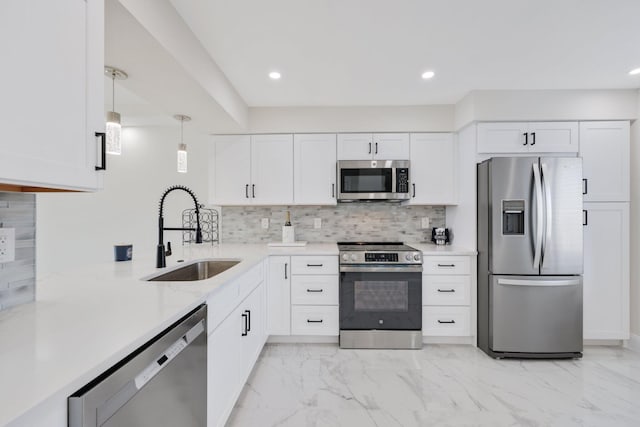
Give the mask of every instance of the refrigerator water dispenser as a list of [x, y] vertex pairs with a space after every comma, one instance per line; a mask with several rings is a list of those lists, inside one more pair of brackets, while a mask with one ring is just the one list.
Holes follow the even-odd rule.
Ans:
[[525, 220], [525, 204], [524, 200], [502, 200], [502, 213], [503, 219], [502, 223], [503, 235], [524, 235], [525, 231], [524, 228]]

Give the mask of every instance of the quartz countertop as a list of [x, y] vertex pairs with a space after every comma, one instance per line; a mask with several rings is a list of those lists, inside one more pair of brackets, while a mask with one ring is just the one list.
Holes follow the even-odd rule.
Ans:
[[419, 243], [407, 242], [406, 244], [415, 248], [422, 251], [423, 255], [429, 256], [436, 255], [454, 255], [473, 256], [477, 255], [477, 251], [475, 249], [471, 249], [454, 245], [436, 245], [432, 243], [424, 243], [426, 242]]
[[240, 259], [241, 263], [210, 279], [193, 282], [149, 282], [141, 280], [159, 272], [155, 267], [155, 255], [137, 256], [132, 261], [82, 265], [72, 271], [40, 275], [37, 280], [37, 296], [35, 302], [0, 311], [0, 426], [19, 420], [22, 415], [54, 398], [62, 403], [71, 394], [206, 300], [206, 297], [262, 261], [269, 255], [338, 255], [336, 244], [309, 244], [303, 247], [285, 247], [271, 248], [264, 244], [222, 244], [217, 246], [202, 245], [174, 248], [174, 254], [167, 258], [167, 271], [181, 265], [177, 260], [192, 261], [205, 258]]

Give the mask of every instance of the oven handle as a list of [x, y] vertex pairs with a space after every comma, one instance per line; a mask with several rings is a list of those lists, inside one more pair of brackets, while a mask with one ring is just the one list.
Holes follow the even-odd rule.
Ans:
[[370, 272], [376, 273], [377, 272], [386, 272], [399, 273], [416, 272], [421, 273], [423, 270], [422, 265], [398, 265], [394, 266], [390, 265], [386, 266], [371, 266], [349, 265], [341, 265], [339, 271], [342, 272], [352, 272], [357, 273], [361, 272], [365, 273]]

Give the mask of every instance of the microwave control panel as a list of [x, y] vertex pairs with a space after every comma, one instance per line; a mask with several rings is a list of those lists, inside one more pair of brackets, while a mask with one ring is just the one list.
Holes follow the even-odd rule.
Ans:
[[409, 193], [409, 172], [408, 168], [396, 168], [396, 193]]

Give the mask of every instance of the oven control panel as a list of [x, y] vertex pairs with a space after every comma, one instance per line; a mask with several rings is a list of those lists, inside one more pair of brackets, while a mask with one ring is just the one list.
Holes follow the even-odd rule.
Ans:
[[344, 251], [340, 253], [340, 264], [418, 264], [422, 264], [422, 254], [418, 251], [414, 252], [404, 251], [400, 252], [352, 251]]
[[365, 262], [398, 262], [398, 253], [365, 253]]

